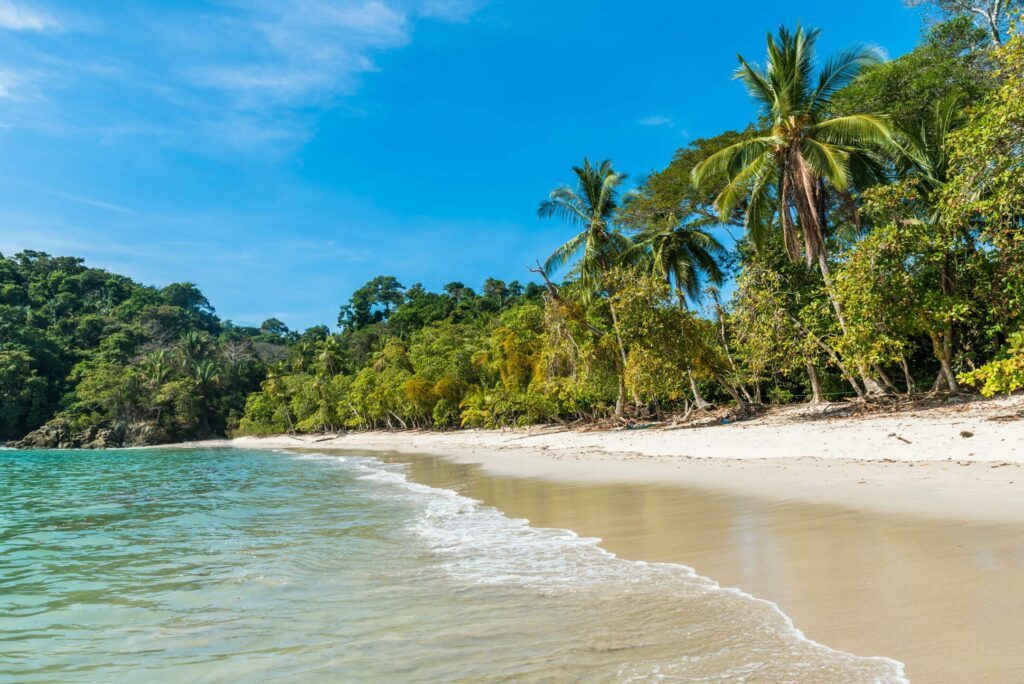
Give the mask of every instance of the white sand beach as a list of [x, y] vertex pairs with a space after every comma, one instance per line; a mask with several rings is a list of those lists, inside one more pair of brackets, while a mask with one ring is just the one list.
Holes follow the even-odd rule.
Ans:
[[554, 427], [513, 430], [414, 431], [352, 433], [339, 436], [284, 436], [238, 439], [233, 442], [246, 447], [308, 447], [441, 455], [461, 462], [477, 463], [492, 474], [601, 483], [672, 484], [788, 501], [801, 501], [917, 516], [992, 522], [1024, 522], [1024, 397], [1012, 397], [923, 409], [858, 416], [828, 416], [840, 407], [788, 408], [754, 420], [696, 428], [665, 427], [583, 431]]

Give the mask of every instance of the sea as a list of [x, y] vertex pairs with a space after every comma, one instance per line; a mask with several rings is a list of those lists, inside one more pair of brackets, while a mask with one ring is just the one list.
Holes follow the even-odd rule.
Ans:
[[570, 530], [536, 527], [457, 492], [410, 481], [405, 465], [360, 455], [257, 450], [164, 448], [99, 451], [0, 451], [0, 682], [221, 682], [230, 681], [381, 682], [905, 682], [902, 663], [886, 658], [856, 656], [809, 640], [775, 604], [714, 582], [685, 566], [623, 560], [602, 549], [599, 539], [580, 537]]

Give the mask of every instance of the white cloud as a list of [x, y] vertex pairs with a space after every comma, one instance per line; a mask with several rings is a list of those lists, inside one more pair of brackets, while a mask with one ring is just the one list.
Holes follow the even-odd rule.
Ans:
[[372, 57], [375, 52], [405, 46], [411, 41], [412, 23], [406, 11], [378, 0], [300, 0], [292, 3], [266, 2], [250, 3], [245, 10], [229, 19], [233, 42], [251, 47], [251, 54], [244, 58], [214, 54], [207, 56], [207, 63], [192, 70], [197, 85], [221, 89], [235, 95], [244, 107], [260, 106], [264, 97], [299, 105], [318, 104], [325, 96], [349, 94], [356, 88], [358, 75], [377, 70]]
[[652, 115], [640, 119], [636, 122], [642, 126], [648, 126], [652, 127], [663, 126], [670, 126], [674, 123], [672, 119], [668, 117], [660, 115]]
[[38, 97], [38, 91], [34, 83], [33, 75], [27, 71], [4, 66], [0, 66], [0, 100], [19, 101], [31, 99]]
[[[150, 136], [161, 145], [196, 147], [211, 153], [249, 149], [282, 152], [295, 149], [314, 135], [320, 112], [344, 106], [342, 99], [356, 94], [365, 75], [379, 70], [376, 60], [385, 52], [409, 46], [420, 21], [460, 22], [468, 20], [485, 0], [214, 0], [179, 9], [147, 5], [74, 17], [75, 25], [89, 28], [62, 36], [43, 51], [27, 43], [0, 66], [0, 102], [8, 105], [0, 113], [7, 125], [68, 135], [99, 134], [106, 144], [124, 136]], [[61, 26], [51, 15], [17, 0], [0, 0], [0, 27], [45, 30]], [[88, 107], [73, 106], [72, 96], [85, 90], [90, 94]], [[31, 107], [12, 108], [20, 101], [32, 101]]]
[[482, 0], [425, 0], [419, 3], [418, 16], [437, 19], [449, 22], [464, 22], [482, 6]]
[[12, 0], [0, 0], [0, 29], [15, 31], [45, 31], [58, 30], [62, 27], [55, 17], [45, 11], [33, 8], [23, 4], [17, 4]]

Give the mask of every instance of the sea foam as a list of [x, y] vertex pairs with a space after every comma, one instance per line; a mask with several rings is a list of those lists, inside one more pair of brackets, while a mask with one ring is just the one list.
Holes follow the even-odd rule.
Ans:
[[[508, 517], [499, 510], [457, 492], [409, 481], [404, 464], [387, 463], [371, 457], [320, 454], [297, 456], [301, 458], [333, 459], [354, 471], [359, 479], [376, 484], [382, 496], [397, 497], [412, 503], [419, 512], [409, 523], [409, 530], [424, 540], [437, 560], [432, 567], [467, 585], [523, 587], [545, 592], [624, 591], [640, 587], [642, 596], [672, 596], [675, 600], [714, 601], [723, 615], [744, 615], [744, 624], [734, 624], [736, 634], [729, 638], [729, 644], [750, 644], [753, 649], [792, 648], [798, 657], [827, 662], [837, 675], [859, 673], [855, 681], [906, 682], [903, 663], [890, 658], [858, 656], [831, 648], [806, 637], [778, 605], [735, 588], [723, 587], [686, 565], [623, 560], [600, 546], [599, 538], [582, 537], [567, 529], [532, 527], [528, 520]], [[686, 656], [675, 661], [650, 667], [627, 666], [618, 671], [619, 681], [692, 681], [678, 672], [685, 669]], [[767, 664], [754, 658], [717, 672], [722, 679], [741, 681], [756, 677]]]

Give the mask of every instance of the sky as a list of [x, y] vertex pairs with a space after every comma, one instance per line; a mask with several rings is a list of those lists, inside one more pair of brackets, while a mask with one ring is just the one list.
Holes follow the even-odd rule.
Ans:
[[221, 317], [249, 326], [275, 316], [294, 329], [336, 322], [338, 308], [360, 284], [381, 273], [435, 289], [455, 279], [477, 289], [486, 277], [529, 281], [528, 267], [571, 236], [571, 227], [535, 217], [537, 205], [554, 186], [572, 181], [570, 168], [584, 158], [609, 159], [635, 183], [666, 164], [690, 140], [746, 125], [756, 114], [741, 85], [731, 79], [737, 53], [761, 62], [766, 32], [798, 22], [821, 28], [820, 56], [857, 43], [876, 44], [894, 58], [912, 48], [921, 32], [921, 17], [898, 0], [843, 3], [818, 0], [704, 2], [577, 0], [129, 0], [0, 0], [0, 253], [10, 255], [25, 248], [72, 256], [154, 286], [190, 280], [200, 286]]

